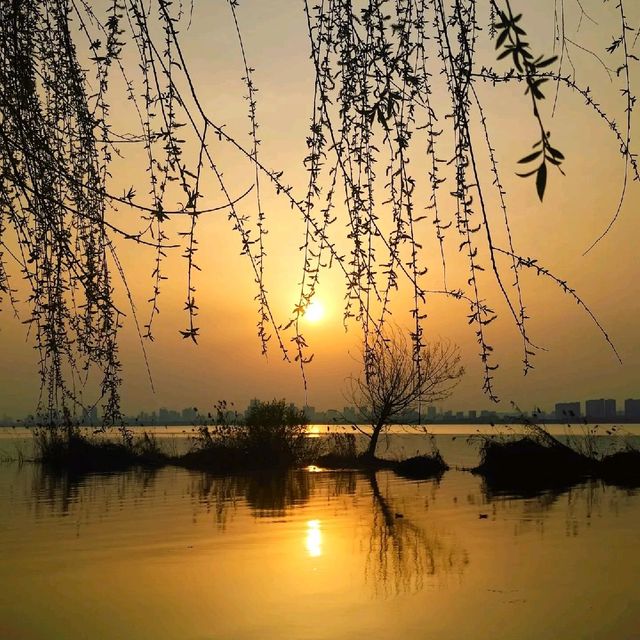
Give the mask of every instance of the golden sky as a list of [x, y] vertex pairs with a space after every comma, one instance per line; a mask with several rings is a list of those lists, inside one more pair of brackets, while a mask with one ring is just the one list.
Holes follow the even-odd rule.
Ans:
[[[542, 106], [556, 146], [565, 154], [564, 176], [551, 173], [543, 204], [537, 200], [533, 181], [516, 178], [517, 162], [537, 139], [523, 85], [493, 86], [477, 83], [507, 194], [515, 249], [523, 256], [534, 257], [571, 285], [592, 310], [613, 341], [623, 362], [619, 363], [587, 314], [551, 282], [528, 272], [522, 275], [532, 340], [544, 348], [534, 360], [535, 369], [522, 377], [520, 338], [495, 285], [487, 280], [484, 292], [500, 317], [489, 329], [499, 369], [496, 373], [496, 391], [504, 402], [514, 401], [524, 409], [595, 397], [640, 397], [638, 318], [640, 314], [639, 203], [638, 184], [630, 183], [620, 217], [607, 236], [588, 255], [583, 254], [615, 214], [625, 168], [615, 139], [603, 121], [585, 105], [583, 98], [561, 88], [553, 116], [554, 88]], [[303, 329], [315, 358], [307, 367], [308, 389], [304, 390], [298, 365], [284, 363], [273, 339], [268, 357], [262, 356], [256, 332], [257, 310], [253, 277], [247, 258], [240, 256], [240, 243], [224, 211], [201, 216], [198, 222], [199, 251], [196, 299], [199, 305], [200, 340], [197, 346], [179, 336], [187, 321], [182, 309], [186, 290], [185, 263], [177, 249], [168, 255], [153, 343], [145, 343], [155, 387], [151, 389], [130, 312], [121, 335], [124, 380], [122, 395], [124, 412], [193, 406], [207, 408], [223, 398], [244, 406], [251, 397], [282, 397], [321, 408], [344, 407], [344, 378], [358, 372], [359, 326], [343, 327], [345, 280], [336, 267], [323, 272], [317, 294], [325, 316]], [[267, 167], [285, 171], [285, 180], [301, 198], [307, 177], [302, 165], [312, 103], [313, 75], [302, 2], [243, 0], [237, 12], [257, 89], [262, 161]], [[206, 112], [242, 144], [250, 145], [243, 71], [231, 14], [226, 2], [196, 2], [190, 28], [182, 30], [184, 51]], [[304, 227], [299, 215], [263, 180], [263, 206], [267, 219], [265, 282], [277, 320], [285, 324], [298, 297]], [[491, 402], [481, 393], [482, 373], [472, 326], [467, 325], [467, 304], [433, 295], [427, 300], [426, 336], [447, 338], [460, 345], [467, 373], [454, 395], [440, 406], [461, 410], [489, 408]], [[36, 359], [23, 325], [4, 310], [0, 335], [0, 414], [20, 415], [33, 410], [37, 398]], [[604, 52], [618, 28], [615, 3], [582, 2], [597, 25], [579, 13], [576, 2], [566, 2], [565, 27], [570, 39], [593, 49], [611, 67], [615, 61]], [[562, 73], [575, 66], [578, 85], [591, 88], [595, 98], [624, 130], [624, 104], [615, 70], [608, 73], [594, 56], [570, 44]], [[141, 322], [147, 322], [152, 285], [153, 251], [118, 240], [118, 248]], [[514, 11], [520, 9], [535, 52], [550, 54], [553, 49], [553, 1], [534, 3], [513, 0]], [[243, 193], [254, 181], [250, 163], [222, 141], [211, 146], [233, 196]], [[127, 158], [114, 162], [111, 192], [120, 193], [133, 184], [142, 198], [145, 192], [140, 153], [126, 148]], [[442, 289], [442, 274], [430, 219], [421, 228], [427, 288]], [[466, 288], [467, 273], [458, 252], [459, 239], [453, 232], [447, 241], [449, 288]], [[393, 306], [395, 323], [409, 327], [408, 287], [403, 283]], [[213, 176], [208, 175], [201, 187], [207, 207], [225, 203]], [[126, 104], [113, 101], [114, 122], [125, 131], [135, 128]], [[122, 208], [111, 217], [116, 224], [133, 229], [139, 226], [135, 213]], [[427, 165], [419, 146], [411, 157], [414, 175], [424, 177]], [[187, 218], [175, 219], [166, 227], [176, 241], [189, 224]], [[495, 62], [493, 48], [485, 46], [478, 55], [499, 70], [507, 70], [505, 62]], [[241, 200], [238, 210], [256, 218], [254, 193]], [[334, 238], [346, 235], [345, 212], [338, 210]], [[429, 192], [422, 182], [416, 189], [416, 207], [424, 207]], [[501, 214], [493, 197], [489, 201], [489, 218], [499, 226]], [[640, 23], [640, 10], [627, 6], [631, 25]], [[451, 216], [454, 201], [443, 198], [443, 209]], [[442, 155], [451, 157], [444, 134]], [[434, 95], [436, 103], [445, 105], [446, 95]], [[120, 282], [118, 300], [127, 308]], [[477, 129], [475, 143], [481, 148], [481, 131]], [[344, 252], [348, 247], [344, 238], [337, 242]]]

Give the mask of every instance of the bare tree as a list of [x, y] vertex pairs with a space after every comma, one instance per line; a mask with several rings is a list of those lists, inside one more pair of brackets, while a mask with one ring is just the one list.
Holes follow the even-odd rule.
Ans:
[[403, 418], [406, 413], [421, 403], [431, 403], [448, 397], [464, 373], [464, 369], [460, 364], [460, 351], [458, 346], [446, 340], [439, 340], [423, 345], [419, 360], [415, 356], [415, 351], [400, 329], [387, 327], [384, 334], [377, 338], [373, 344], [363, 349], [363, 372], [360, 378], [348, 378], [347, 396], [372, 427], [372, 433], [365, 433], [370, 439], [365, 456], [374, 458], [380, 434], [391, 424]]

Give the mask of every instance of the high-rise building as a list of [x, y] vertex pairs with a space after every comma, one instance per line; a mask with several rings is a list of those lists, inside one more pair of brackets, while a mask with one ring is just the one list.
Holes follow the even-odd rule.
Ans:
[[625, 418], [629, 420], [633, 420], [640, 421], [640, 399], [625, 399]]
[[615, 399], [594, 399], [592, 400], [587, 400], [585, 404], [585, 415], [587, 419], [598, 419], [607, 418], [616, 419], [616, 403]]
[[345, 406], [342, 413], [344, 418], [347, 422], [357, 422], [357, 409], [352, 406]]
[[193, 407], [188, 407], [183, 409], [181, 413], [182, 421], [189, 422], [194, 421], [197, 417], [197, 409]]
[[605, 417], [614, 419], [617, 417], [617, 413], [616, 400], [614, 399], [606, 399], [605, 402]]
[[555, 415], [556, 419], [563, 420], [570, 420], [574, 418], [581, 418], [581, 413], [580, 402], [567, 402], [563, 403], [555, 403]]
[[175, 424], [180, 422], [180, 415], [177, 411], [161, 407], [159, 410], [158, 418], [161, 425], [168, 425]]

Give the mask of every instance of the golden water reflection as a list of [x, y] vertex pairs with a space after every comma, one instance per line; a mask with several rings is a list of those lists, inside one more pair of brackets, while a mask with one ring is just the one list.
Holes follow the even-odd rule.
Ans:
[[[630, 639], [640, 626], [637, 537], [640, 526], [640, 494], [594, 483], [534, 496], [496, 495], [474, 475], [451, 470], [439, 481], [408, 482], [387, 471], [375, 473], [300, 471], [280, 474], [220, 477], [170, 468], [151, 473], [137, 471], [106, 476], [54, 477], [36, 466], [0, 467], [0, 512], [11, 516], [0, 523], [0, 581], [6, 597], [0, 599], [0, 638], [116, 638], [201, 638], [345, 640], [366, 635], [373, 640], [432, 637], [442, 640], [495, 638], [496, 620], [503, 621], [500, 638], [511, 640], [557, 637], [588, 637], [594, 640]], [[144, 613], [147, 602], [157, 603], [153, 617]], [[580, 598], [575, 598], [575, 585], [580, 585]]]
[[305, 542], [306, 549], [310, 557], [315, 558], [322, 555], [322, 534], [319, 520], [309, 520], [307, 523], [307, 532]]

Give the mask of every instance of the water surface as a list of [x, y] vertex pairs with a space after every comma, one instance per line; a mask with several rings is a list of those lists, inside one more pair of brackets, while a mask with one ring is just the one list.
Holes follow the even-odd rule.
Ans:
[[[39, 465], [4, 462], [0, 472], [0, 638], [275, 639], [501, 638], [519, 640], [552, 638], [625, 639], [640, 638], [640, 491], [590, 481], [561, 492], [545, 492], [534, 496], [490, 495], [479, 477], [454, 468], [437, 481], [406, 481], [386, 471], [371, 475], [349, 472], [296, 471], [279, 475], [258, 475], [221, 478], [174, 468], [72, 478], [46, 474]], [[463, 463], [470, 455], [464, 438], [448, 441], [449, 454]], [[409, 447], [403, 440], [389, 446]]]

